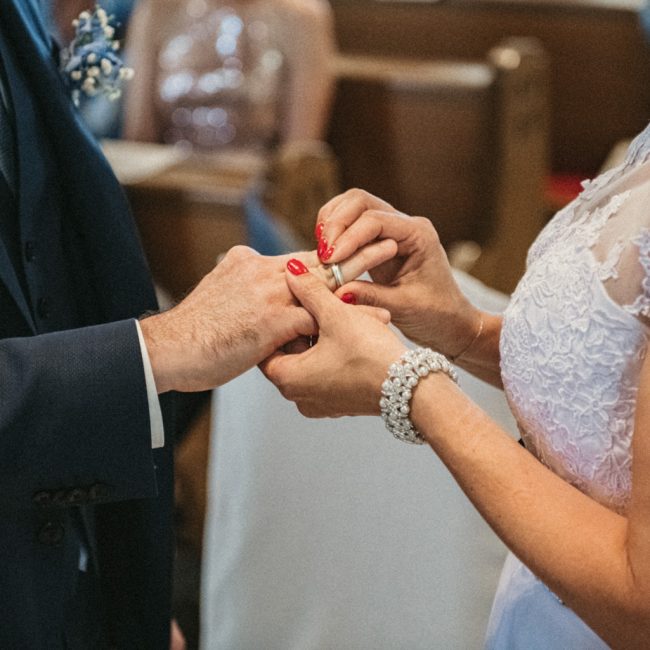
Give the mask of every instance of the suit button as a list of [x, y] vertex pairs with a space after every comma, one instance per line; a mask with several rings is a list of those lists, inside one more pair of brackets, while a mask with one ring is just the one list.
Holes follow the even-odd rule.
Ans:
[[86, 490], [80, 488], [76, 488], [71, 490], [67, 493], [67, 500], [68, 504], [75, 505], [83, 503], [87, 500], [87, 495]]
[[44, 320], [48, 318], [50, 314], [50, 308], [48, 300], [45, 298], [40, 298], [37, 303], [37, 312], [39, 317]]
[[89, 490], [88, 494], [91, 500], [99, 500], [107, 498], [110, 496], [110, 490], [108, 486], [101, 483], [97, 483], [92, 486]]
[[40, 491], [33, 495], [33, 500], [37, 505], [42, 506], [47, 506], [51, 504], [52, 500], [52, 496], [50, 492], [44, 491]]
[[56, 490], [52, 495], [52, 504], [56, 506], [62, 506], [66, 505], [67, 501], [67, 490]]
[[44, 545], [53, 546], [59, 545], [63, 540], [65, 532], [63, 525], [53, 522], [48, 522], [38, 531], [38, 541]]
[[25, 260], [28, 262], [33, 262], [36, 256], [35, 246], [32, 241], [25, 242], [24, 251]]

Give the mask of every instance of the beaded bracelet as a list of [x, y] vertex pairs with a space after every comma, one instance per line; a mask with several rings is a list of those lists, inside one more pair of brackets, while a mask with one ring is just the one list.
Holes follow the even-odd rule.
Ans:
[[409, 417], [410, 411], [409, 403], [419, 380], [432, 372], [445, 372], [454, 382], [458, 382], [457, 373], [445, 356], [428, 348], [418, 348], [403, 353], [398, 362], [391, 364], [388, 370], [388, 376], [382, 385], [382, 396], [379, 403], [381, 411], [381, 416], [388, 430], [398, 439], [411, 444], [422, 444], [426, 442], [414, 426]]

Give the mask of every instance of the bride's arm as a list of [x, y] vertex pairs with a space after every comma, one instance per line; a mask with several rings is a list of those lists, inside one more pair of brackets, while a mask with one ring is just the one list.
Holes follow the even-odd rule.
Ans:
[[[633, 448], [633, 479], [632, 500], [627, 519], [600, 505], [555, 475], [513, 440], [442, 373], [430, 374], [417, 385], [411, 402], [411, 419], [488, 523], [513, 552], [613, 648], [647, 648], [650, 637], [650, 357], [645, 361], [639, 393]], [[318, 343], [304, 355], [276, 355], [262, 368], [286, 397], [295, 401], [303, 414], [317, 417], [377, 413], [381, 386], [388, 366], [406, 349], [390, 330], [371, 317], [333, 299], [310, 274], [287, 278], [292, 291], [319, 322], [320, 332]]]
[[[500, 371], [500, 354], [499, 345], [502, 323], [501, 315], [480, 311], [481, 321], [476, 337], [470, 341], [468, 348], [456, 357], [451, 357], [455, 364], [482, 380], [487, 382], [498, 388], [502, 388], [502, 383]], [[424, 347], [434, 347], [431, 342], [425, 342]]]
[[650, 435], [650, 361], [646, 360], [643, 371], [643, 382], [638, 394], [638, 406], [633, 449], [633, 496], [628, 518], [618, 515], [589, 498], [557, 476], [515, 442], [443, 375], [433, 375], [421, 382], [414, 393], [411, 416], [415, 425], [452, 473], [461, 487], [496, 533], [515, 554], [572, 609], [614, 648], [647, 648], [650, 637]]
[[350, 190], [327, 203], [319, 212], [316, 235], [319, 239], [319, 254], [325, 263], [340, 263], [368, 242], [389, 238], [398, 243], [397, 257], [370, 271], [374, 282], [350, 282], [340, 288], [337, 294], [353, 293], [357, 303], [385, 308], [391, 312], [393, 323], [412, 341], [442, 352], [472, 374], [501, 388], [499, 344], [501, 317], [478, 310], [464, 296], [454, 278], [444, 250], [430, 220], [422, 217], [411, 217], [394, 209], [391, 205], [362, 190]]

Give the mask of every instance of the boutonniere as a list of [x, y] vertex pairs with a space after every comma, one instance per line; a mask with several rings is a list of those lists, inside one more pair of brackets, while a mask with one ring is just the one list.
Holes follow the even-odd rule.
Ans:
[[61, 51], [61, 70], [70, 88], [73, 101], [78, 107], [82, 95], [90, 97], [105, 95], [112, 101], [120, 97], [123, 83], [133, 77], [133, 70], [125, 66], [118, 54], [120, 44], [114, 37], [115, 29], [111, 23], [111, 19], [103, 8], [97, 6], [93, 11], [84, 11], [72, 23], [75, 30], [75, 35], [70, 45]]

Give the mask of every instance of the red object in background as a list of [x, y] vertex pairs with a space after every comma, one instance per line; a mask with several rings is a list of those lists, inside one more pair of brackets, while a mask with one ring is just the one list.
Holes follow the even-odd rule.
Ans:
[[554, 174], [547, 178], [545, 190], [545, 203], [553, 211], [559, 210], [577, 197], [582, 190], [582, 181], [589, 175], [563, 174]]

